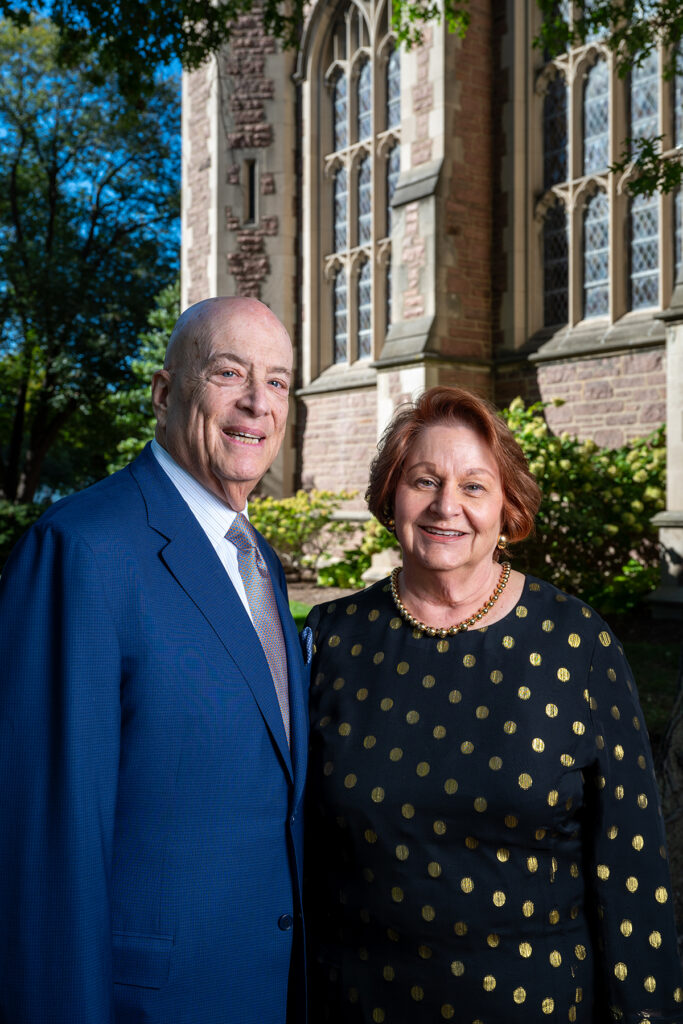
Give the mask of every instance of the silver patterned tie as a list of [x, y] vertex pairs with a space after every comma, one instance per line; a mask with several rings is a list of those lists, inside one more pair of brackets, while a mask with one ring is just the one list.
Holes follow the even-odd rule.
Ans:
[[237, 548], [238, 566], [251, 612], [254, 626], [259, 637], [271, 671], [279, 703], [288, 744], [290, 740], [290, 720], [286, 650], [272, 582], [266, 565], [259, 551], [255, 530], [243, 514], [238, 513], [225, 537]]

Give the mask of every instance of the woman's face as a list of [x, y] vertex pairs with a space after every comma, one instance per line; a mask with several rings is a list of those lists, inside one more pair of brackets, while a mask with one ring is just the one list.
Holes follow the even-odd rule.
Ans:
[[402, 547], [405, 567], [438, 570], [473, 569], [491, 561], [500, 533], [503, 509], [503, 493], [499, 470], [491, 449], [483, 438], [468, 426], [456, 424], [437, 424], [424, 429], [410, 448], [395, 495], [394, 510], [397, 537]]

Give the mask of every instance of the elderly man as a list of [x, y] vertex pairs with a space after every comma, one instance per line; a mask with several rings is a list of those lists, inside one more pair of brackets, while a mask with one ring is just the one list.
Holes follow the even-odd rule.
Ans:
[[157, 421], [156, 439], [125, 470], [53, 506], [23, 538], [6, 566], [0, 588], [0, 1021], [6, 1024], [280, 1024], [303, 1021], [303, 963], [300, 907], [301, 801], [305, 770], [307, 669], [288, 608], [283, 573], [273, 552], [248, 523], [245, 501], [279, 451], [286, 427], [293, 350], [287, 332], [270, 310], [255, 299], [218, 298], [199, 303], [183, 313], [171, 336], [164, 367], [153, 378], [152, 395]]

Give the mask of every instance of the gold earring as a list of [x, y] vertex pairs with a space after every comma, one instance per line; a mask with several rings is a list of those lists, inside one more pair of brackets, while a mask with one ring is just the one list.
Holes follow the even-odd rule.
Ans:
[[497, 548], [502, 551], [506, 548], [508, 541], [508, 537], [504, 534], [500, 534], [497, 543]]

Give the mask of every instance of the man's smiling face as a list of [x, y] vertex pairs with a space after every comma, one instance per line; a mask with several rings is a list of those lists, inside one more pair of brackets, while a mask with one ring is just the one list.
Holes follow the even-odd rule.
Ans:
[[157, 437], [172, 457], [204, 486], [237, 511], [242, 510], [251, 491], [274, 461], [284, 437], [292, 372], [292, 345], [285, 329], [270, 310], [254, 299], [233, 299], [208, 302], [206, 314], [187, 326], [178, 341], [170, 345], [166, 368], [154, 375], [153, 394], [158, 423]]

